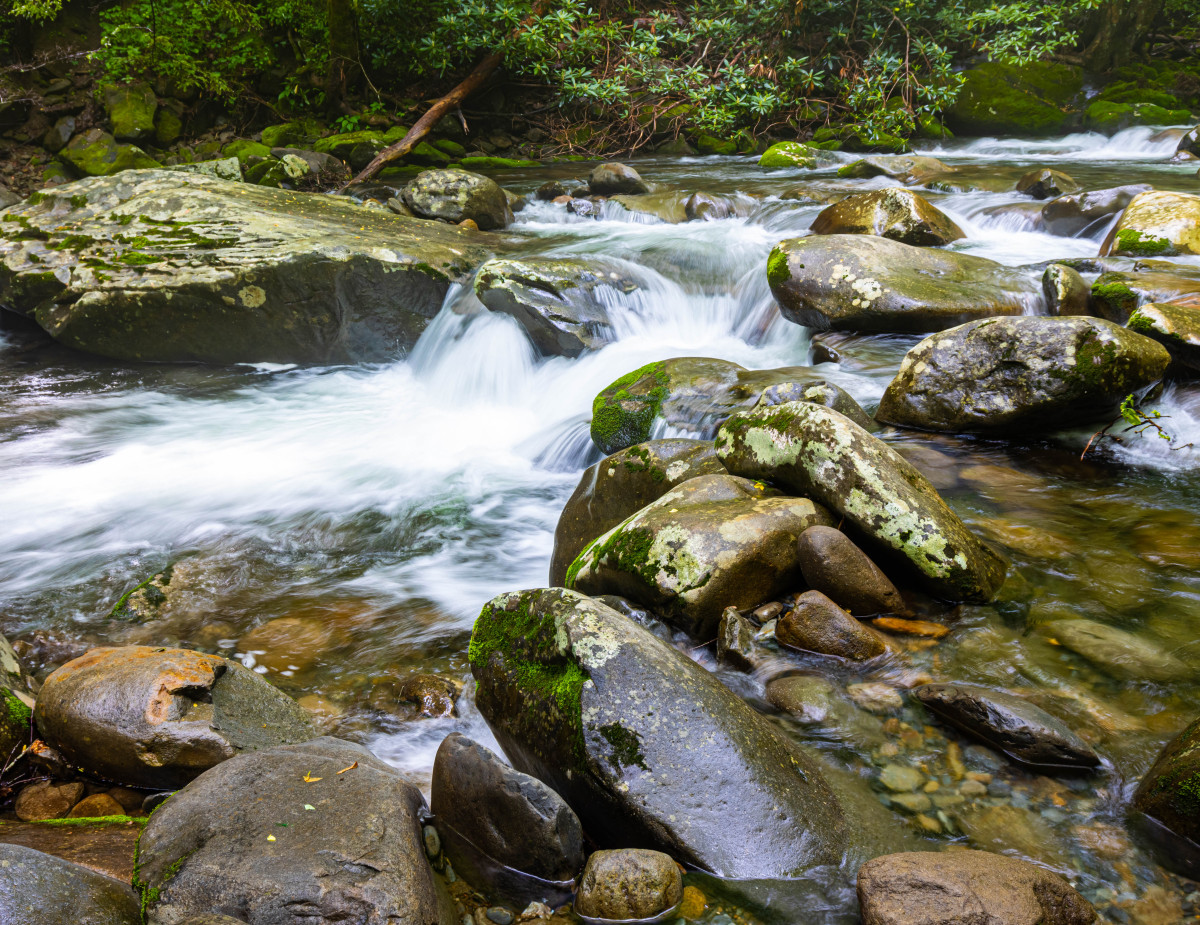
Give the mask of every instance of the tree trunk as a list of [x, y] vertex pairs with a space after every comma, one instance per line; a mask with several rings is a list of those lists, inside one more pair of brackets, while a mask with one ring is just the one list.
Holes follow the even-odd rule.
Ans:
[[1135, 52], [1141, 47], [1152, 30], [1164, 4], [1164, 0], [1109, 0], [1099, 11], [1098, 29], [1083, 54], [1084, 65], [1090, 70], [1101, 73], [1108, 72], [1127, 63]]
[[325, 108], [331, 115], [343, 111], [347, 93], [357, 85], [359, 74], [359, 54], [354, 4], [354, 0], [327, 0], [327, 23], [329, 39], [329, 55], [325, 83]]

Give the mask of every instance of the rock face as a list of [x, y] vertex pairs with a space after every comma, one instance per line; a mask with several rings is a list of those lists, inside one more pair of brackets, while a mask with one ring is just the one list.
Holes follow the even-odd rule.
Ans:
[[169, 171], [140, 171], [64, 185], [31, 197], [0, 223], [0, 304], [30, 316], [59, 341], [71, 347], [123, 360], [334, 363], [391, 358], [410, 348], [440, 307], [449, 285], [487, 255], [468, 233], [357, 206], [350, 199], [277, 190]]
[[1094, 909], [1062, 877], [1026, 861], [984, 851], [958, 850], [943, 852], [912, 852], [881, 856], [865, 863], [858, 872], [858, 893], [863, 925], [1009, 925], [1090, 925], [1096, 917]]
[[534, 258], [520, 260], [492, 259], [483, 264], [475, 277], [475, 293], [489, 310], [509, 314], [518, 320], [542, 355], [574, 356], [607, 343], [614, 337], [608, 312], [598, 293], [608, 289], [629, 293], [639, 288], [639, 283], [626, 268], [615, 263], [571, 258]]
[[1017, 315], [1040, 302], [1040, 286], [1025, 273], [982, 258], [946, 251], [918, 248], [883, 238], [863, 235], [820, 235], [782, 241], [768, 256], [768, 281], [786, 319], [819, 330], [828, 329], [891, 332], [925, 332], [941, 330], [971, 320], [1000, 315]]
[[874, 550], [886, 554], [933, 595], [952, 600], [988, 601], [1004, 579], [1007, 565], [968, 530], [919, 471], [891, 448], [837, 412], [819, 406], [798, 402], [733, 415], [720, 430], [715, 444], [719, 458], [730, 472], [749, 478], [769, 480], [785, 490], [824, 504], [870, 541]]
[[1200, 296], [1186, 301], [1143, 305], [1134, 312], [1127, 323], [1127, 328], [1161, 343], [1174, 360], [1174, 371], [1184, 370], [1191, 376], [1200, 371]]
[[717, 458], [711, 442], [676, 438], [643, 443], [621, 450], [585, 470], [576, 489], [564, 507], [557, 524], [549, 578], [550, 586], [562, 586], [569, 567], [585, 546], [679, 484], [697, 476], [723, 473], [724, 469]]
[[306, 921], [321, 925], [352, 921], [376, 925], [450, 925], [458, 919], [441, 895], [424, 854], [421, 819], [425, 803], [419, 791], [394, 770], [358, 745], [327, 737], [242, 755], [206, 772], [156, 810], [139, 839], [135, 888], [140, 889], [150, 925], [167, 925], [198, 913], [226, 914], [251, 925], [291, 925], [301, 910]]
[[610, 196], [624, 194], [643, 194], [649, 192], [649, 186], [634, 169], [621, 163], [612, 162], [599, 165], [590, 172], [588, 184], [591, 194], [601, 196]]
[[1058, 134], [1066, 128], [1071, 118], [1070, 106], [1082, 92], [1082, 73], [1081, 68], [1045, 62], [1034, 62], [1020, 65], [989, 62], [967, 70], [957, 99], [947, 114], [950, 126], [956, 133], [970, 135], [1041, 135]]
[[295, 702], [238, 662], [189, 650], [132, 646], [94, 649], [58, 669], [47, 678], [37, 698], [34, 717], [43, 739], [73, 763], [99, 776], [130, 785], [166, 790], [182, 786], [205, 770], [243, 751], [308, 740], [314, 734], [306, 714]]
[[1195, 254], [1200, 253], [1200, 196], [1185, 193], [1151, 190], [1137, 195], [1129, 203], [1121, 217], [1102, 245], [1100, 255], [1153, 257]]
[[916, 193], [902, 187], [856, 194], [826, 208], [813, 220], [812, 231], [816, 234], [862, 234], [879, 236], [906, 244], [921, 246], [941, 246], [965, 236], [962, 230], [945, 214]]
[[644, 849], [599, 850], [590, 856], [583, 874], [575, 902], [575, 911], [582, 916], [612, 920], [636, 920], [656, 917], [677, 906], [683, 895], [682, 876], [671, 857], [661, 852]]
[[785, 646], [856, 661], [864, 661], [882, 654], [887, 648], [880, 635], [857, 621], [820, 591], [807, 591], [800, 595], [792, 609], [779, 618], [775, 634], [778, 642]]
[[690, 430], [698, 437], [711, 439], [719, 425], [735, 410], [753, 405], [770, 386], [787, 386], [787, 397], [823, 403], [859, 420], [869, 420], [860, 407], [844, 390], [816, 375], [810, 367], [787, 367], [771, 370], [749, 370], [728, 361], [697, 357], [683, 357], [652, 363], [624, 375], [600, 392], [594, 401], [590, 433], [594, 442], [603, 452], [612, 454], [623, 448], [647, 441], [660, 422], [681, 430]]
[[768, 601], [794, 587], [800, 575], [796, 539], [811, 525], [833, 523], [829, 513], [805, 498], [785, 498], [748, 480], [722, 474], [701, 476], [682, 483], [586, 546], [567, 571], [565, 586], [590, 595], [617, 594], [662, 612], [670, 621], [701, 641], [713, 638], [724, 607], [750, 608]]
[[1039, 200], [1043, 200], [1079, 192], [1083, 188], [1073, 178], [1059, 171], [1047, 167], [1031, 171], [1020, 178], [1016, 185], [1016, 191]]
[[1061, 196], [1046, 203], [1040, 213], [1042, 224], [1050, 233], [1066, 236], [1077, 235], [1099, 222], [1105, 222], [1124, 209], [1135, 196], [1153, 188], [1146, 184], [1138, 184], [1108, 189], [1092, 191]]
[[821, 592], [855, 616], [905, 612], [907, 609], [899, 592], [888, 578], [864, 552], [839, 530], [824, 526], [812, 526], [801, 535], [798, 545], [798, 555], [804, 580], [813, 590]]
[[[472, 633], [469, 656], [480, 710], [516, 767], [547, 782], [577, 810], [588, 834], [602, 846], [648, 846], [723, 877], [786, 877], [841, 859], [848, 838], [840, 804], [813, 760], [702, 667], [605, 605], [568, 590], [544, 589], [501, 595], [486, 605]], [[750, 837], [755, 850], [745, 850]]]
[[1039, 429], [1103, 418], [1114, 413], [1124, 397], [1161, 379], [1171, 359], [1164, 348], [1153, 341], [1100, 319], [1080, 317], [1044, 318], [1026, 316], [974, 322], [928, 337], [909, 351], [883, 397], [876, 419], [897, 425], [952, 432], [979, 432]]
[[0, 919], [9, 925], [141, 925], [141, 916], [137, 897], [127, 885], [82, 866], [20, 845], [0, 843]]
[[474, 221], [480, 230], [488, 231], [505, 227], [513, 218], [503, 191], [495, 181], [481, 175], [455, 168], [423, 171], [402, 190], [401, 199], [418, 216], [456, 224], [467, 220]]
[[790, 168], [813, 168], [817, 166], [819, 157], [825, 153], [820, 149], [814, 148], [797, 141], [782, 141], [774, 144], [763, 153], [759, 160], [759, 166], [765, 169]]
[[1095, 768], [1101, 762], [1093, 749], [1061, 721], [1017, 696], [970, 684], [954, 683], [925, 684], [912, 690], [910, 694], [936, 715], [969, 734], [979, 738], [1023, 764], [1044, 772], [1053, 773], [1069, 769], [1084, 770]]
[[[548, 881], [569, 881], [577, 875], [584, 864], [583, 833], [578, 817], [558, 794], [537, 779], [505, 765], [493, 752], [455, 732], [442, 741], [435, 759], [431, 788], [431, 806], [440, 827], [448, 826], [488, 856], [506, 866]], [[446, 839], [447, 851], [453, 841]]]
[[1171, 741], [1166, 746], [1141, 781], [1133, 799], [1134, 808], [1155, 820], [1176, 835], [1192, 843], [1184, 854], [1195, 856], [1195, 844], [1200, 843], [1200, 719], [1193, 722]]

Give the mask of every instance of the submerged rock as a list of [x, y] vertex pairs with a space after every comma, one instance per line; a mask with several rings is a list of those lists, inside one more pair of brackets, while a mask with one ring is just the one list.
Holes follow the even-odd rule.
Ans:
[[670, 856], [658, 851], [634, 848], [597, 851], [589, 857], [581, 879], [575, 902], [575, 910], [580, 916], [612, 920], [638, 920], [656, 917], [677, 906], [683, 895], [682, 875]]
[[826, 595], [855, 616], [906, 612], [907, 608], [899, 592], [888, 578], [864, 552], [839, 530], [825, 526], [813, 526], [804, 531], [798, 542], [798, 554], [803, 577], [809, 587]]
[[585, 470], [576, 489], [564, 507], [556, 527], [549, 579], [550, 586], [562, 586], [568, 568], [585, 546], [667, 492], [680, 483], [699, 476], [725, 472], [710, 441], [675, 438], [647, 442], [623, 449]]
[[325, 736], [303, 744], [281, 746], [237, 757], [207, 772], [175, 794], [154, 812], [139, 840], [135, 882], [151, 925], [167, 925], [198, 913], [226, 914], [252, 925], [280, 925], [297, 920], [298, 913], [314, 925], [354, 921], [400, 925], [457, 925], [452, 905], [439, 888], [425, 856], [422, 833], [423, 796], [395, 770], [358, 745]]
[[1014, 695], [971, 684], [955, 683], [922, 684], [910, 693], [932, 712], [963, 731], [980, 739], [1023, 764], [1048, 773], [1095, 768], [1101, 761], [1092, 748], [1062, 722], [1038, 707]]
[[945, 214], [916, 193], [902, 187], [856, 194], [824, 209], [813, 221], [812, 230], [814, 234], [862, 234], [879, 236], [906, 244], [922, 246], [940, 246], [964, 237], [963, 231]]
[[1176, 860], [1171, 866], [1190, 876], [1195, 876], [1199, 859], [1196, 846], [1200, 844], [1200, 720], [1195, 720], [1167, 744], [1142, 779], [1133, 798], [1133, 807], [1157, 822], [1184, 842], [1177, 853], [1166, 852]]
[[486, 605], [473, 631], [469, 654], [480, 710], [516, 767], [547, 782], [576, 809], [588, 833], [602, 846], [646, 845], [725, 878], [796, 877], [816, 865], [838, 863], [847, 845], [847, 831], [841, 807], [814, 760], [701, 666], [603, 604], [565, 589], [542, 589], [501, 595]]
[[68, 184], [40, 194], [11, 209], [0, 226], [0, 304], [29, 316], [66, 346], [124, 360], [235, 362], [336, 363], [394, 358], [412, 345], [440, 308], [449, 285], [486, 254], [466, 232], [360, 207], [345, 198], [283, 191], [168, 171], [140, 171]]
[[649, 192], [649, 186], [635, 169], [616, 161], [599, 165], [591, 171], [588, 181], [589, 189], [592, 195], [603, 196], [610, 196], [622, 194], [643, 194]]
[[768, 257], [768, 282], [784, 316], [790, 321], [820, 330], [828, 329], [891, 332], [924, 332], [940, 330], [972, 320], [1000, 315], [1018, 315], [1040, 302], [1040, 285], [1026, 273], [983, 258], [947, 251], [914, 247], [884, 238], [864, 235], [817, 235], [781, 241]]
[[1162, 344], [1171, 356], [1177, 372], [1181, 368], [1193, 377], [1200, 369], [1200, 296], [1186, 301], [1143, 305], [1131, 315], [1126, 327]]
[[727, 607], [722, 613], [717, 631], [716, 646], [718, 660], [744, 671], [752, 671], [760, 659], [755, 634], [754, 625], [733, 607]]
[[1166, 350], [1152, 340], [1103, 320], [1083, 317], [1043, 318], [1026, 316], [973, 322], [930, 336], [909, 351], [879, 404], [877, 419], [890, 424], [950, 432], [1040, 430], [1105, 418], [1114, 414], [1125, 397], [1162, 379], [1170, 360]]
[[719, 458], [729, 471], [742, 476], [768, 480], [795, 494], [808, 497], [830, 508], [934, 595], [952, 600], [989, 601], [1005, 576], [1006, 564], [981, 543], [948, 507], [928, 480], [897, 452], [840, 414], [816, 405], [796, 402], [732, 416], [720, 430], [715, 444]]
[[699, 641], [714, 637], [722, 611], [729, 606], [744, 610], [771, 600], [794, 587], [800, 574], [796, 540], [811, 525], [833, 523], [829, 513], [805, 498], [787, 498], [745, 479], [723, 474], [701, 476], [682, 483], [585, 547], [568, 570], [565, 585], [589, 595], [616, 594], [655, 609]]
[[142, 920], [137, 896], [126, 884], [78, 864], [18, 844], [0, 844], [0, 919], [7, 925], [140, 925]]
[[1046, 230], [1054, 235], [1072, 236], [1080, 234], [1098, 222], [1106, 222], [1124, 209], [1135, 196], [1153, 188], [1147, 184], [1137, 184], [1107, 189], [1064, 195], [1047, 202], [1040, 211], [1041, 223]]
[[1016, 184], [1016, 191], [1030, 196], [1035, 199], [1044, 200], [1078, 192], [1083, 188], [1073, 178], [1060, 171], [1048, 168], [1040, 168], [1023, 175]]
[[235, 661], [188, 650], [131, 646], [95, 649], [54, 671], [46, 680], [37, 699], [34, 716], [42, 738], [74, 764], [98, 776], [135, 786], [170, 789], [181, 786], [211, 767], [243, 751], [308, 740], [314, 734], [304, 709], [261, 677]]
[[445, 168], [422, 172], [405, 186], [401, 193], [402, 202], [418, 216], [456, 224], [467, 220], [474, 221], [478, 228], [485, 231], [504, 228], [513, 218], [504, 192], [499, 185], [487, 177], [457, 168]]
[[811, 590], [799, 595], [793, 606], [779, 618], [774, 636], [781, 645], [855, 661], [864, 661], [883, 654], [886, 650], [886, 644], [880, 635], [854, 618], [821, 592]]
[[1100, 255], [1153, 257], [1195, 254], [1200, 253], [1200, 196], [1186, 193], [1152, 190], [1137, 195], [1131, 200], [1118, 221], [1101, 246]]
[[1130, 680], [1148, 680], [1160, 682], [1178, 681], [1195, 676], [1192, 667], [1175, 655], [1155, 643], [1109, 625], [1086, 619], [1053, 620], [1041, 626], [1042, 631], [1064, 647], [1084, 657], [1115, 678]]

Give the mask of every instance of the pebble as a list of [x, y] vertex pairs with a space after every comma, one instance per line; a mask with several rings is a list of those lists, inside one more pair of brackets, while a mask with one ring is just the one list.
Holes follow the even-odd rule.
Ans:
[[942, 824], [937, 820], [925, 814], [919, 814], [914, 818], [923, 830], [932, 834], [939, 834], [942, 830]]
[[440, 856], [442, 848], [439, 834], [434, 826], [429, 825], [423, 826], [423, 838], [425, 851], [429, 860], [435, 860]]
[[1011, 784], [1003, 780], [995, 780], [987, 785], [986, 791], [989, 796], [996, 798], [1003, 798], [1012, 795], [1013, 790]]
[[956, 781], [962, 780], [967, 773], [963, 761], [961, 748], [956, 742], [952, 742], [948, 745], [945, 760], [950, 772], [951, 777]]
[[677, 911], [679, 916], [684, 919], [695, 920], [702, 917], [707, 906], [707, 901], [704, 893], [698, 888], [694, 886], [686, 886], [683, 891], [682, 899]]
[[880, 682], [866, 682], [852, 684], [847, 687], [847, 692], [851, 699], [859, 706], [873, 713], [881, 714], [900, 710], [904, 705], [898, 689]]
[[988, 792], [988, 788], [980, 782], [968, 779], [962, 782], [959, 787], [959, 793], [964, 797], [969, 798], [973, 798], [985, 796]]
[[547, 904], [537, 901], [533, 901], [521, 912], [518, 918], [519, 921], [524, 921], [552, 917], [553, 911]]
[[908, 766], [896, 764], [888, 764], [883, 767], [880, 776], [880, 781], [887, 789], [897, 793], [913, 792], [924, 783], [925, 777], [917, 770]]
[[485, 914], [487, 918], [496, 925], [511, 925], [514, 919], [513, 913], [509, 910], [501, 906], [488, 907]]
[[970, 764], [981, 767], [993, 772], [1001, 770], [1004, 766], [1004, 761], [992, 750], [981, 745], [972, 744], [966, 747], [963, 751], [965, 761]]
[[929, 811], [933, 805], [931, 800], [927, 795], [919, 793], [902, 793], [892, 795], [890, 799], [892, 804], [898, 806], [906, 812], [913, 814], [923, 813]]

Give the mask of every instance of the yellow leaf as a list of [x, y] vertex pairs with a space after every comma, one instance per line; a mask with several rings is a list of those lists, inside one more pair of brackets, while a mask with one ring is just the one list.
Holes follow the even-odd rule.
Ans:
[[348, 771], [354, 769], [358, 767], [358, 763], [356, 760], [353, 764], [337, 772], [339, 775]]
[[267, 838], [268, 841], [276, 841], [276, 839], [274, 835], [268, 835]]
[[323, 778], [311, 776], [311, 772], [306, 772], [303, 781], [308, 783], [315, 782], [322, 780]]

